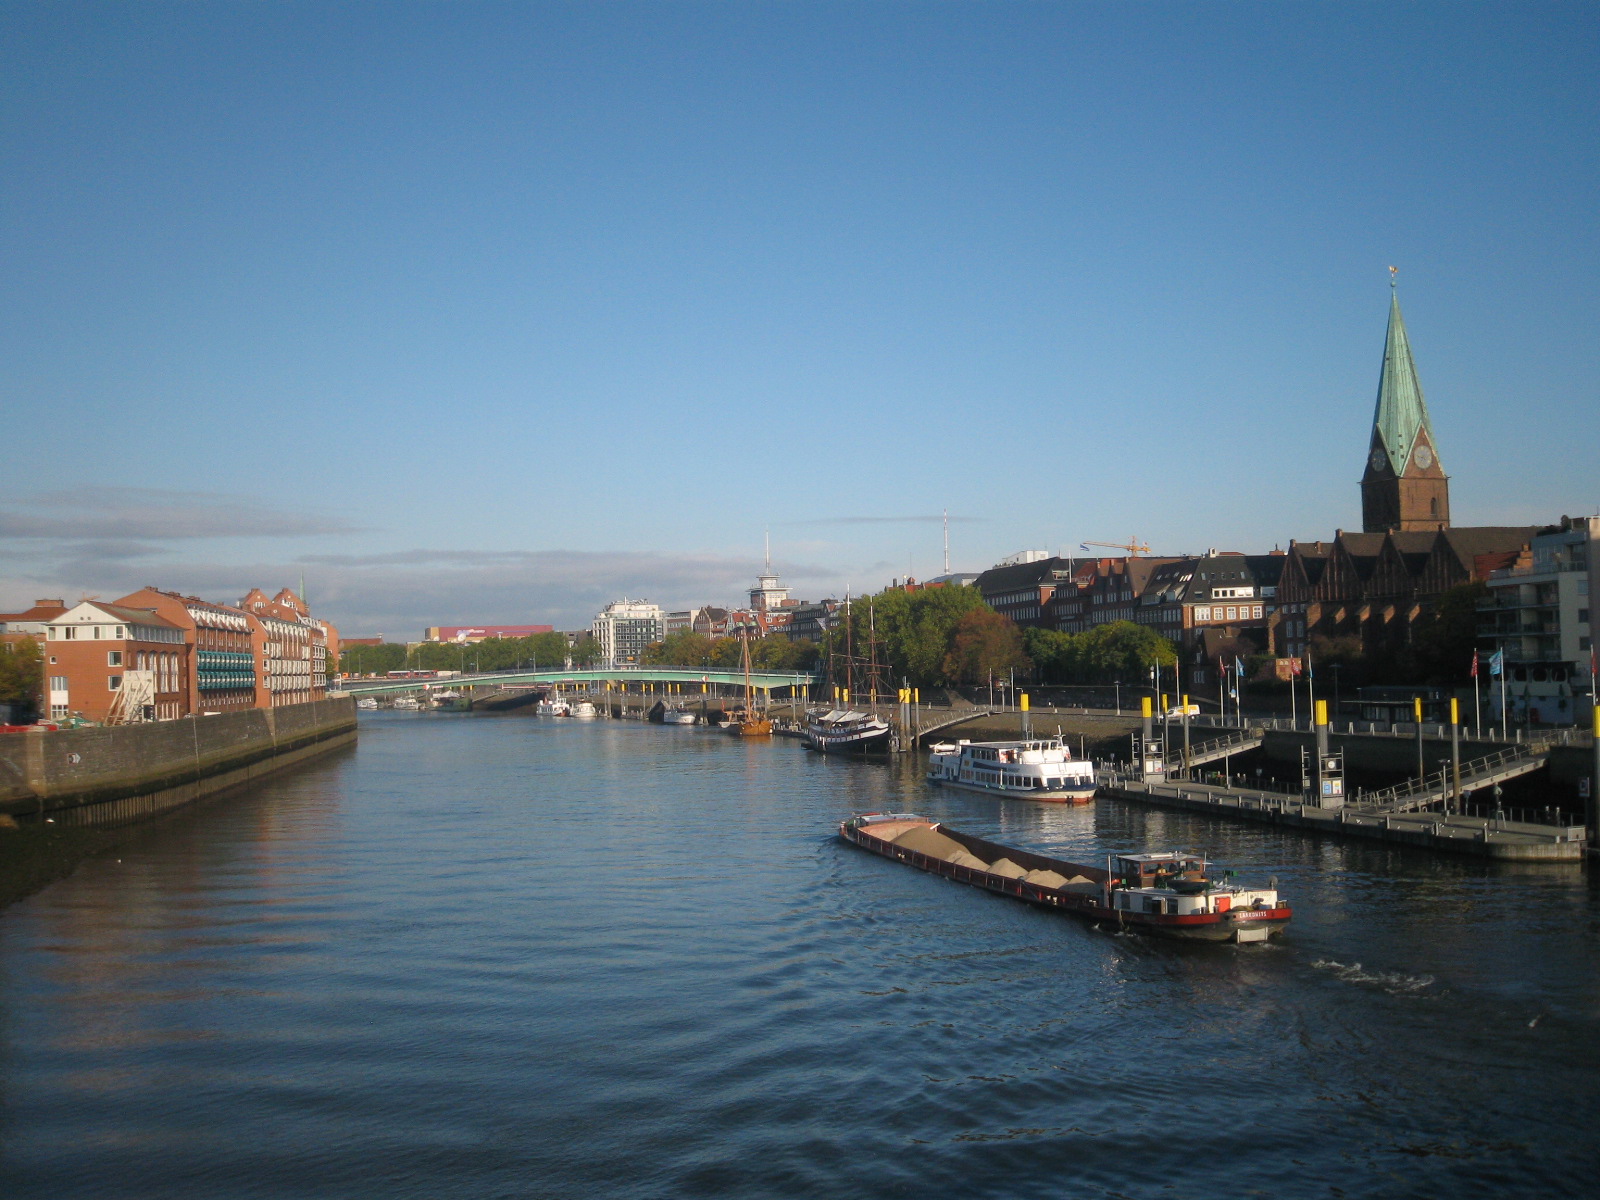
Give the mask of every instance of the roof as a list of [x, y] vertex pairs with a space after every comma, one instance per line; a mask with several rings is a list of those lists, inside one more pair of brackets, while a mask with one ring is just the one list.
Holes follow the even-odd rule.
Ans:
[[131, 608], [97, 601], [84, 601], [60, 616], [65, 616], [86, 605], [127, 625], [141, 625], [179, 629], [183, 628], [167, 620], [152, 610]]
[[1047, 582], [1056, 582], [1071, 577], [1073, 566], [1072, 559], [1053, 557], [1029, 563], [993, 567], [981, 573], [975, 582], [982, 593], [991, 593]]
[[1388, 328], [1374, 417], [1374, 429], [1389, 455], [1391, 467], [1397, 476], [1404, 473], [1420, 433], [1425, 432], [1430, 445], [1437, 446], [1418, 377], [1396, 292], [1392, 291]]

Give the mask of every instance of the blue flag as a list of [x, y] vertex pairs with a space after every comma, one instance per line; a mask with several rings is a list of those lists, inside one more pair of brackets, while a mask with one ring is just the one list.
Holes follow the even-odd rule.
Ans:
[[1235, 671], [1236, 675], [1242, 678], [1245, 674], [1245, 667], [1240, 658], [1236, 654], [1235, 661]]
[[1494, 676], [1498, 676], [1502, 675], [1504, 662], [1502, 649], [1496, 651], [1488, 660], [1489, 673]]

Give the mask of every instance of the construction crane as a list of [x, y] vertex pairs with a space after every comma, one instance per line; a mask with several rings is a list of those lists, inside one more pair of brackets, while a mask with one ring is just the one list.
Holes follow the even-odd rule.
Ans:
[[1149, 545], [1141, 543], [1138, 538], [1134, 537], [1126, 544], [1095, 542], [1086, 542], [1081, 544], [1081, 548], [1086, 550], [1092, 546], [1117, 549], [1122, 550], [1133, 556], [1150, 553], [1151, 549]]

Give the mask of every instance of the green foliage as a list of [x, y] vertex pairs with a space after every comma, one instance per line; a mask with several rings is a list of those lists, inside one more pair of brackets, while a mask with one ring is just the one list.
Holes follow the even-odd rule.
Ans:
[[971, 613], [992, 613], [976, 588], [950, 586], [916, 591], [891, 590], [853, 602], [848, 616], [848, 632], [843, 622], [824, 639], [823, 655], [843, 655], [848, 645], [858, 659], [868, 657], [868, 638], [874, 634], [880, 644], [879, 663], [886, 666], [885, 675], [897, 685], [902, 678], [919, 687], [953, 681], [946, 668], [958, 624]]
[[975, 684], [996, 678], [1003, 678], [1014, 670], [1024, 672], [1033, 666], [1024, 651], [1021, 630], [1007, 618], [986, 608], [963, 615], [953, 630], [943, 669], [946, 678], [961, 683]]
[[1171, 667], [1178, 659], [1170, 642], [1146, 627], [1126, 620], [1093, 627], [1076, 635], [1054, 631], [1030, 629], [1025, 634], [1025, 648], [1039, 669], [1042, 682], [1068, 684], [1103, 683], [1117, 681], [1135, 683], [1144, 681], [1151, 666]]
[[[377, 646], [347, 646], [341, 649], [339, 669], [353, 675], [381, 674], [402, 669], [469, 671], [490, 671], [520, 668], [560, 669], [565, 665], [568, 654], [566, 636], [555, 631], [518, 638], [491, 638], [476, 644], [426, 643], [412, 647], [388, 642]], [[587, 636], [579, 642], [593, 642]]]
[[[707, 667], [732, 670], [741, 668], [742, 660], [739, 638], [712, 639], [689, 631], [681, 631], [647, 647], [642, 659], [644, 665]], [[817, 659], [817, 647], [809, 643], [792, 641], [780, 634], [750, 640], [752, 668], [766, 670], [811, 670]]]
[[20, 710], [34, 711], [41, 697], [42, 681], [42, 657], [37, 643], [31, 639], [0, 643], [0, 704], [12, 705]]
[[1448, 685], [1466, 685], [1469, 681], [1473, 653], [1477, 646], [1478, 604], [1488, 597], [1489, 589], [1483, 581], [1474, 581], [1450, 588], [1440, 595], [1431, 613], [1418, 618], [1412, 628], [1412, 649], [1415, 659], [1413, 680]]

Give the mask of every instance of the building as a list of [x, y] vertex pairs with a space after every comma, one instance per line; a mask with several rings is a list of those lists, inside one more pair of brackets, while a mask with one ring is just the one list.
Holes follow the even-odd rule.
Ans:
[[[1534, 723], [1570, 724], [1589, 712], [1594, 679], [1593, 601], [1600, 584], [1600, 518], [1562, 518], [1560, 525], [1537, 531], [1519, 562], [1488, 574], [1489, 597], [1479, 606], [1479, 637], [1494, 650], [1503, 654], [1504, 694], [1510, 720]], [[1491, 712], [1500, 713], [1501, 682], [1480, 663], [1479, 683], [1490, 692], [1485, 698]]]
[[45, 636], [46, 623], [68, 611], [62, 599], [37, 599], [31, 608], [17, 613], [0, 613], [0, 635], [13, 635], [30, 634], [42, 640]]
[[426, 627], [424, 642], [444, 643], [475, 644], [484, 640], [501, 638], [516, 639], [553, 632], [553, 625], [507, 625], [499, 626], [487, 625], [483, 626], [449, 627]]
[[90, 721], [120, 723], [177, 718], [186, 714], [186, 682], [190, 676], [189, 649], [183, 629], [148, 609], [131, 608], [85, 600], [45, 623], [45, 690], [49, 716], [54, 718], [76, 714]]
[[252, 637], [254, 619], [246, 611], [147, 586], [116, 601], [119, 606], [150, 610], [184, 632], [189, 651], [180, 714], [236, 711], [256, 707], [258, 677]]
[[1449, 482], [1439, 460], [1437, 447], [1395, 291], [1392, 286], [1388, 330], [1366, 466], [1361, 483], [1363, 528], [1366, 533], [1434, 531], [1450, 527]]
[[1135, 621], [1154, 630], [1177, 646], [1188, 685], [1199, 687], [1216, 682], [1215, 663], [1269, 651], [1270, 629], [1277, 605], [1277, 592], [1287, 556], [1281, 552], [1257, 555], [1209, 550], [1206, 555], [1168, 560], [1153, 568], [1139, 599]]
[[1290, 542], [1277, 593], [1278, 611], [1270, 624], [1272, 652], [1285, 657], [1303, 657], [1314, 639], [1357, 638], [1369, 659], [1391, 654], [1410, 643], [1413, 627], [1446, 590], [1462, 584], [1488, 580], [1492, 572], [1515, 564], [1538, 529], [1521, 527], [1458, 527], [1426, 532], [1349, 533], [1339, 530], [1330, 542]]
[[979, 574], [974, 584], [979, 590], [985, 603], [1020, 626], [1049, 627], [1053, 618], [1048, 608], [1058, 588], [1072, 585], [1076, 567], [1072, 559], [1048, 556], [1039, 551], [1024, 551]]
[[275, 707], [325, 698], [328, 662], [337, 658], [337, 633], [324, 622], [311, 617], [305, 603], [287, 587], [270, 599], [257, 587], [241, 600], [238, 607], [256, 619], [252, 634], [252, 645], [258, 666], [255, 691], [255, 707]]
[[638, 664], [646, 647], [665, 637], [665, 618], [659, 606], [644, 600], [636, 601], [624, 599], [610, 604], [593, 620], [591, 634], [600, 647], [601, 665], [608, 667]]

